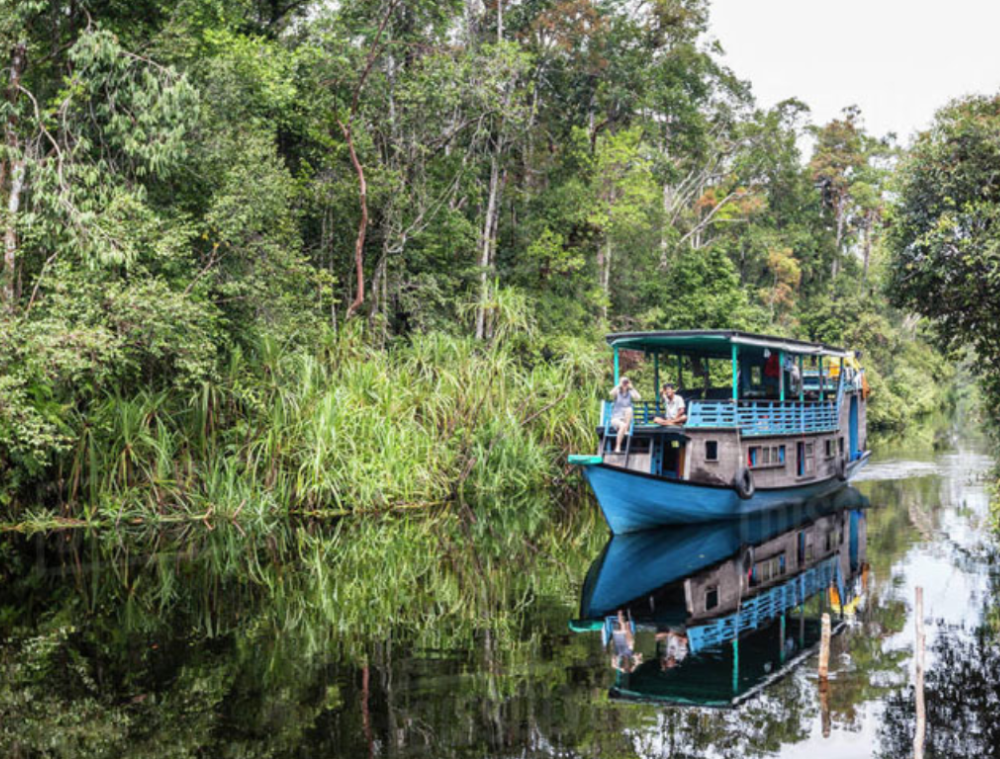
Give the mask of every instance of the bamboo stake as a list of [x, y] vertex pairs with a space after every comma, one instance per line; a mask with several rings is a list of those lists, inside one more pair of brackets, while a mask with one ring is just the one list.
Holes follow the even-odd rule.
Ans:
[[831, 633], [831, 621], [829, 613], [823, 613], [822, 618], [820, 654], [818, 672], [819, 676], [819, 689], [822, 731], [823, 737], [829, 737], [831, 730], [831, 720], [828, 673]]
[[830, 650], [831, 626], [830, 615], [827, 613], [822, 614], [822, 624], [820, 654], [818, 672], [820, 679], [826, 679], [828, 675], [829, 658]]

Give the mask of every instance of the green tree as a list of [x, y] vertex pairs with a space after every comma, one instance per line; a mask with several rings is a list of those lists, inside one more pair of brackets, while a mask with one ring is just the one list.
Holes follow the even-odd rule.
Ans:
[[[920, 135], [901, 168], [898, 203], [892, 208], [890, 240], [892, 253], [890, 291], [896, 304], [927, 316], [934, 322], [939, 343], [949, 349], [970, 345], [978, 355], [977, 367], [996, 403], [1000, 396], [1000, 374], [995, 369], [1000, 358], [1000, 301], [996, 296], [1000, 282], [1000, 184], [995, 169], [1000, 157], [1000, 97], [972, 97], [954, 103], [939, 111], [931, 128]], [[992, 417], [1000, 419], [994, 404]]]

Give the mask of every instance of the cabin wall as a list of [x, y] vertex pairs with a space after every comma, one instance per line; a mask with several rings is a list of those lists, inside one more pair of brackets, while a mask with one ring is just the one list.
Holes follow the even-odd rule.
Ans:
[[867, 450], [867, 402], [859, 392], [859, 442], [861, 450]]
[[[685, 434], [689, 436], [687, 447], [687, 479], [696, 482], [729, 486], [733, 483], [741, 462], [745, 460], [745, 454], [741, 454], [736, 434], [733, 430], [704, 430], [684, 429]], [[718, 453], [717, 461], [707, 461], [706, 456], [706, 445], [707, 441], [716, 441]]]
[[[844, 578], [851, 575], [849, 563], [850, 554], [849, 527], [850, 511], [824, 516], [801, 529], [789, 531], [753, 547], [748, 560], [746, 549], [730, 559], [714, 567], [695, 574], [685, 581], [685, 592], [689, 625], [735, 611], [741, 601], [761, 591], [782, 583], [806, 569], [833, 555], [839, 555]], [[785, 571], [751, 588], [744, 562], [749, 560], [751, 566], [757, 565], [784, 554]], [[706, 601], [714, 588], [717, 604], [709, 608]], [[803, 536], [803, 552], [799, 551], [800, 534]]]
[[[742, 588], [743, 581], [741, 563], [741, 559], [737, 557], [709, 570], [694, 575], [685, 582], [685, 593], [688, 603], [689, 622], [729, 613], [736, 609], [743, 595]], [[711, 608], [707, 608], [707, 600], [713, 587], [717, 593], [717, 604]]]
[[[692, 481], [730, 486], [741, 468], [748, 464], [751, 448], [767, 448], [769, 456], [783, 445], [785, 449], [784, 464], [762, 464], [752, 469], [755, 486], [763, 488], [787, 487], [830, 478], [836, 475], [840, 447], [839, 438], [844, 436], [844, 446], [848, 446], [846, 425], [843, 432], [796, 436], [738, 438], [732, 430], [684, 430], [690, 439], [688, 443], [688, 479]], [[812, 446], [811, 464], [808, 460], [804, 476], [799, 476], [799, 441]], [[717, 443], [718, 461], [706, 460], [707, 444], [713, 441]], [[827, 456], [827, 440], [831, 443], [831, 455]], [[803, 452], [808, 454], [809, 447], [805, 447]]]
[[859, 414], [858, 412], [859, 430], [859, 443], [862, 450], [867, 450], [867, 402], [859, 391], [850, 390], [845, 393], [840, 412], [839, 421], [840, 427], [845, 437], [845, 445], [849, 435], [850, 407], [850, 398], [856, 393], [858, 398]]

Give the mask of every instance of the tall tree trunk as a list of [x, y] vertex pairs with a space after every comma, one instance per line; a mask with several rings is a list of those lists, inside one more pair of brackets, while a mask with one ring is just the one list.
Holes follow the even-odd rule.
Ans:
[[367, 187], [364, 169], [357, 155], [353, 139], [353, 123], [359, 109], [360, 95], [367, 79], [384, 49], [381, 39], [390, 19], [401, 0], [389, 0], [386, 10], [380, 22], [366, 60], [365, 66], [353, 91], [351, 104], [346, 121], [338, 120], [339, 124], [348, 146], [350, 158], [359, 179], [359, 199], [361, 211], [361, 217], [355, 244], [355, 265], [356, 287], [355, 295], [345, 315], [345, 320], [350, 318], [363, 305], [365, 296], [364, 267], [364, 246], [368, 222]]
[[661, 226], [661, 231], [659, 269], [666, 270], [669, 260], [669, 249], [668, 230], [671, 228], [667, 221], [672, 203], [672, 188], [669, 184], [665, 183], [662, 189], [662, 200], [663, 220]]
[[604, 247], [598, 247], [597, 265], [599, 270], [600, 286], [604, 297], [600, 310], [600, 314], [602, 321], [606, 321], [608, 317], [608, 305], [610, 298], [610, 272], [612, 256], [612, 247], [610, 235], [606, 235]]
[[842, 242], [844, 237], [844, 233], [846, 220], [846, 196], [842, 195], [835, 204], [836, 227], [835, 251], [831, 271], [831, 277], [834, 281], [838, 277]]
[[872, 236], [874, 225], [874, 220], [872, 212], [867, 212], [865, 218], [864, 240], [863, 251], [863, 281], [867, 281], [870, 265], [870, 258], [872, 246]]
[[486, 332], [485, 328], [486, 304], [488, 298], [490, 271], [492, 263], [496, 222], [498, 216], [500, 181], [500, 147], [499, 142], [491, 158], [491, 166], [487, 207], [483, 224], [483, 231], [480, 243], [481, 250], [479, 263], [480, 269], [480, 306], [477, 312], [476, 331], [476, 339], [484, 339]]
[[10, 186], [7, 205], [7, 218], [4, 235], [4, 272], [2, 292], [2, 299], [9, 311], [15, 310], [15, 295], [17, 251], [18, 245], [16, 227], [16, 221], [20, 205], [20, 200], [24, 185], [24, 160], [14, 162], [11, 168]]
[[355, 296], [346, 313], [345, 319], [349, 319], [364, 303], [365, 293], [364, 268], [364, 245], [368, 223], [367, 186], [363, 167], [358, 158], [353, 141], [351, 127], [343, 122], [339, 122], [348, 146], [350, 158], [358, 176], [359, 184], [359, 199], [361, 211], [361, 216], [355, 243], [355, 267], [356, 285]]
[[15, 288], [17, 277], [16, 272], [18, 245], [16, 225], [22, 193], [24, 189], [26, 165], [23, 158], [17, 158], [20, 147], [16, 131], [17, 121], [15, 108], [19, 95], [20, 80], [27, 64], [26, 44], [18, 42], [12, 52], [8, 85], [6, 95], [10, 110], [5, 127], [5, 143], [9, 157], [0, 168], [0, 193], [4, 190], [4, 180], [10, 181], [6, 199], [6, 215], [4, 227], [4, 250], [3, 267], [0, 288], [0, 303], [9, 311], [15, 310]]

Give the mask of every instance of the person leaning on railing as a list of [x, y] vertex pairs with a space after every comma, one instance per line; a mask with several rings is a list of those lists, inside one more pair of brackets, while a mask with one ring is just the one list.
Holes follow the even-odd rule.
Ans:
[[662, 416], [658, 416], [653, 419], [654, 423], [663, 426], [682, 426], [687, 420], [686, 407], [684, 399], [675, 392], [675, 386], [671, 383], [665, 383], [662, 388], [660, 397], [664, 412]]
[[615, 453], [621, 453], [621, 447], [625, 436], [629, 431], [633, 417], [633, 402], [640, 401], [640, 396], [627, 377], [622, 377], [619, 384], [611, 389], [610, 396], [613, 402], [611, 414], [611, 426], [617, 430]]

